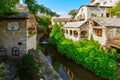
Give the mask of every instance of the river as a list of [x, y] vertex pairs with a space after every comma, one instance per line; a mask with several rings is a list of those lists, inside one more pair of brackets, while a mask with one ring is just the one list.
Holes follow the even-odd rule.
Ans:
[[58, 72], [59, 68], [61, 65], [64, 66], [64, 67], [67, 72], [65, 73], [70, 73], [70, 76], [72, 76], [72, 80], [105, 80], [107, 79], [103, 79], [97, 76], [91, 71], [85, 68], [80, 65], [76, 64], [73, 60], [68, 59], [63, 55], [60, 54], [55, 47], [54, 48], [51, 44], [47, 44], [48, 39], [47, 41], [47, 39], [43, 39], [40, 43], [41, 49], [45, 55], [46, 56], [47, 56], [51, 57], [52, 63], [53, 66], [56, 71]]

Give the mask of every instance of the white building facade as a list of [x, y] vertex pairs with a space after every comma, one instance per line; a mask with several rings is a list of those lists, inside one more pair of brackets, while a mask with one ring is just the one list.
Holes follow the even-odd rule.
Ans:
[[79, 21], [83, 20], [87, 21], [91, 16], [104, 17], [106, 17], [107, 9], [108, 7], [99, 6], [89, 5], [84, 5], [82, 6], [81, 6], [79, 10], [78, 11], [78, 12], [74, 18], [75, 21]]
[[91, 1], [90, 5], [94, 5], [105, 6], [115, 6], [116, 4], [119, 0], [91, 0]]

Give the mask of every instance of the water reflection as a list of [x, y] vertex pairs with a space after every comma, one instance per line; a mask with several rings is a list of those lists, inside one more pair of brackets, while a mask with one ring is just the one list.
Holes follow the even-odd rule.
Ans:
[[40, 44], [40, 45], [42, 48], [42, 50], [46, 56], [50, 56], [52, 60], [52, 64], [55, 70], [58, 71], [59, 71], [59, 68], [61, 65], [64, 66], [64, 67], [67, 71], [68, 69], [70, 74], [71, 72], [70, 77], [72, 76], [74, 78], [71, 80], [105, 80], [107, 79], [102, 79], [98, 77], [92, 72], [89, 70], [85, 68], [80, 65], [77, 64], [73, 61], [69, 59], [68, 59], [64, 56], [57, 52], [59, 51], [55, 50], [57, 49], [55, 48], [49, 44], [43, 45], [45, 44]]

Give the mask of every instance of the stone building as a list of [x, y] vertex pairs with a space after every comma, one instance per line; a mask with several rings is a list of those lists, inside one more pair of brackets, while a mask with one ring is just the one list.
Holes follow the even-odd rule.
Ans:
[[[92, 35], [94, 40], [99, 42], [102, 46], [105, 46], [107, 44], [114, 44], [118, 45], [118, 42], [120, 45], [120, 18], [108, 18], [94, 17], [96, 18], [91, 18], [89, 22], [89, 40]], [[118, 41], [117, 43], [115, 42]]]
[[115, 6], [116, 4], [119, 0], [91, 0], [91, 1], [90, 5], [94, 5], [105, 6]]
[[88, 36], [88, 21], [79, 21], [77, 22], [69, 22], [64, 25], [62, 29], [63, 29], [64, 35], [65, 37], [74, 41], [79, 41], [81, 39], [89, 37]]
[[84, 38], [88, 38], [89, 28], [88, 30], [89, 26], [88, 28], [89, 24], [88, 26], [88, 21], [90, 17], [95, 16], [106, 17], [106, 13], [107, 7], [103, 7], [103, 6], [100, 7], [92, 5], [84, 5], [80, 7], [76, 15], [77, 16], [75, 16], [73, 21], [76, 21], [74, 22], [68, 22], [63, 26], [64, 34], [66, 38], [71, 39], [74, 41], [79, 41], [79, 40]]
[[92, 17], [90, 16], [96, 16], [99, 17], [97, 16], [102, 17], [107, 17], [110, 15], [107, 15], [107, 8], [108, 8], [110, 7], [103, 6], [89, 5], [82, 5], [79, 9], [75, 17], [74, 18], [75, 21], [80, 21], [85, 20], [86, 21], [90, 18]]
[[69, 15], [65, 16], [55, 17], [52, 17], [51, 21], [53, 26], [55, 22], [56, 23], [60, 26], [62, 27], [64, 25], [68, 22], [70, 22], [74, 19], [71, 18], [73, 17]]
[[36, 49], [36, 42], [37, 24], [35, 17], [33, 14], [29, 14], [24, 12], [16, 14], [13, 15], [1, 16], [0, 17], [0, 54], [2, 54], [2, 50], [5, 49], [8, 56], [14, 56], [18, 55], [18, 53], [22, 54], [26, 54], [27, 53], [29, 49], [33, 48]]

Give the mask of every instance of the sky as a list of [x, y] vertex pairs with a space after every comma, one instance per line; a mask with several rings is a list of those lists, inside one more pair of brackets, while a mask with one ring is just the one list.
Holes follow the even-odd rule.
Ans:
[[[90, 0], [35, 0], [39, 3], [37, 4], [41, 4], [55, 12], [61, 15], [66, 15], [71, 11], [69, 10], [76, 9], [80, 9], [78, 8], [82, 5], [85, 5], [90, 3]], [[22, 2], [22, 0], [19, 1]]]
[[40, 4], [43, 4], [44, 6], [49, 8], [53, 11], [61, 15], [67, 15], [70, 10], [75, 9], [80, 9], [78, 8], [82, 5], [89, 4], [90, 2], [90, 0], [38, 0], [36, 1]]

